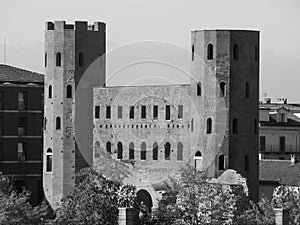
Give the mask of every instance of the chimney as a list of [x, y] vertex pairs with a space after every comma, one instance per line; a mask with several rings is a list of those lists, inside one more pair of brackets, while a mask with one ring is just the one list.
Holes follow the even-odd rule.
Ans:
[[284, 104], [287, 104], [287, 98], [284, 98], [283, 101]]
[[271, 102], [271, 98], [267, 98], [265, 99], [267, 104], [270, 104]]
[[294, 165], [296, 163], [296, 159], [295, 154], [291, 154], [290, 156], [291, 160], [291, 165]]

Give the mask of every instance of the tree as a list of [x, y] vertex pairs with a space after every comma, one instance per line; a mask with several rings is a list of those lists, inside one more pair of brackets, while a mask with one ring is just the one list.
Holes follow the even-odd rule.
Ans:
[[112, 181], [102, 175], [92, 168], [85, 168], [76, 175], [76, 185], [75, 190], [63, 200], [61, 207], [57, 211], [57, 217], [54, 223], [61, 224], [91, 224], [112, 225], [117, 224], [118, 216], [118, 207], [132, 206], [135, 196], [135, 187], [128, 185], [123, 185], [115, 181]]
[[154, 213], [154, 224], [167, 225], [190, 225], [211, 224], [215, 225], [228, 224], [244, 225], [264, 224], [266, 225], [273, 224], [274, 220], [272, 207], [271, 203], [264, 200], [256, 204], [250, 201], [247, 196], [247, 192], [243, 186], [239, 185], [223, 185], [219, 183], [213, 182], [207, 177], [207, 172], [203, 171], [199, 171], [189, 166], [187, 166], [173, 176], [167, 184], [167, 190], [163, 195], [162, 199], [159, 201], [158, 208]]
[[273, 197], [272, 202], [273, 200], [274, 207], [279, 208], [288, 209], [290, 214], [290, 224], [300, 224], [300, 187], [298, 186], [285, 186], [281, 185], [281, 186], [276, 187], [273, 192]]
[[47, 204], [43, 202], [41, 205], [34, 207], [31, 206], [29, 202], [30, 193], [24, 189], [20, 192], [15, 191], [13, 188], [13, 180], [5, 176], [0, 173], [0, 224], [42, 224], [45, 219], [49, 217], [49, 208]]

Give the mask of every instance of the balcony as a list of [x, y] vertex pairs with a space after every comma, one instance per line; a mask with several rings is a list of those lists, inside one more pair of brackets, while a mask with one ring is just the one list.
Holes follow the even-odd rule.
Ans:
[[269, 144], [271, 145], [260, 146], [260, 152], [263, 153], [285, 153], [287, 154], [300, 153], [300, 145], [273, 145]]

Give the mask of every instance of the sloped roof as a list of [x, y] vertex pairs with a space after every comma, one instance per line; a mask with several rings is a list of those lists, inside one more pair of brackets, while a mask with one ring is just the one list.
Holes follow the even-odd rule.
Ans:
[[281, 103], [260, 103], [260, 108], [266, 108], [276, 110], [283, 107], [289, 110], [294, 111], [299, 111], [300, 113], [300, 104], [298, 103], [289, 103], [285, 104]]
[[43, 83], [44, 81], [44, 76], [45, 75], [38, 73], [23, 69], [8, 65], [0, 64], [0, 82], [9, 82], [28, 83]]
[[292, 113], [291, 112], [287, 112], [287, 122], [282, 122], [278, 121], [277, 123], [276, 119], [276, 115], [274, 114], [269, 115], [269, 121], [260, 121], [261, 126], [277, 126], [294, 127], [300, 127], [300, 118], [296, 116]]
[[280, 184], [294, 186], [299, 186], [300, 184], [300, 163], [296, 163], [292, 165], [290, 160], [275, 160], [265, 159], [259, 161], [259, 181], [262, 182], [279, 182]]

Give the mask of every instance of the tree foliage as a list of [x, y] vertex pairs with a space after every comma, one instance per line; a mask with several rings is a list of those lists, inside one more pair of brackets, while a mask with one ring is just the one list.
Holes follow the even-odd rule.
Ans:
[[281, 208], [289, 210], [289, 214], [290, 214], [289, 220], [290, 224], [300, 224], [300, 187], [298, 186], [285, 186], [281, 185], [281, 186], [276, 187], [273, 192], [273, 201], [274, 207], [279, 208]]
[[205, 171], [198, 171], [188, 165], [183, 170], [176, 174], [171, 178], [167, 189], [159, 203], [158, 209], [154, 213], [154, 224], [167, 225], [190, 225], [211, 224], [215, 225], [228, 224], [234, 224], [238, 225], [247, 224], [273, 224], [274, 218], [271, 214], [273, 211], [270, 203], [265, 200], [257, 204], [255, 204], [249, 200], [242, 186], [232, 186], [215, 183], [210, 182]]
[[128, 185], [123, 185], [115, 181], [112, 181], [91, 168], [87, 168], [80, 171], [76, 176], [76, 182], [77, 184], [74, 191], [64, 199], [61, 206], [57, 211], [57, 217], [55, 221], [56, 224], [91, 224], [112, 225], [117, 224], [118, 216], [118, 207], [132, 206], [135, 196], [135, 187]]
[[21, 224], [43, 224], [46, 219], [50, 217], [49, 206], [44, 202], [38, 206], [32, 207], [29, 202], [30, 193], [24, 189], [22, 192], [18, 192], [13, 189], [13, 180], [5, 176], [0, 173], [0, 224], [16, 225]]

